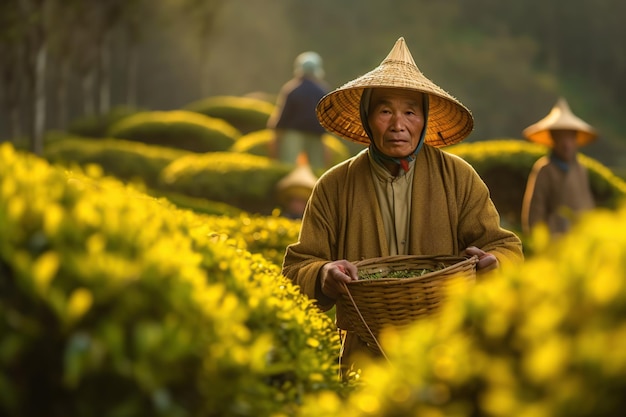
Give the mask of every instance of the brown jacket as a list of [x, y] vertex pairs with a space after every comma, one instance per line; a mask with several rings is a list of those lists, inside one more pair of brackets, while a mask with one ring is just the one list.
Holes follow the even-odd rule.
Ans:
[[[376, 195], [366, 149], [358, 155], [333, 168], [322, 176], [315, 187], [303, 218], [299, 241], [287, 247], [282, 273], [291, 279], [310, 298], [317, 299], [319, 307], [324, 310], [331, 309], [335, 302], [322, 295], [318, 277], [319, 269], [327, 262], [343, 259], [353, 261], [390, 255]], [[487, 187], [472, 167], [460, 158], [425, 144], [415, 162], [410, 220], [409, 254], [422, 255], [458, 255], [469, 246], [475, 246], [495, 255], [502, 264], [523, 260], [521, 241], [515, 234], [501, 228], [499, 215], [490, 198]], [[355, 335], [347, 334], [343, 356], [364, 348]]]
[[522, 225], [525, 233], [529, 233], [532, 227], [540, 223], [545, 223], [549, 228], [551, 235], [556, 236], [568, 231], [572, 222], [582, 212], [593, 209], [596, 205], [590, 188], [587, 169], [577, 161], [569, 164], [569, 169], [565, 171], [558, 167], [556, 163], [552, 162], [547, 155], [536, 161], [529, 176], [523, 202], [522, 213]]

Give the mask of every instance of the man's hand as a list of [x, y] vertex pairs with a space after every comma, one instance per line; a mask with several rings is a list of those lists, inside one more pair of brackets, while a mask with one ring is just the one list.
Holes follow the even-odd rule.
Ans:
[[483, 251], [483, 250], [473, 246], [470, 246], [464, 250], [464, 254], [468, 256], [478, 256], [479, 260], [476, 266], [477, 268], [477, 272], [483, 273], [497, 269], [499, 267], [499, 263], [497, 259], [493, 254]]
[[339, 295], [344, 292], [342, 283], [347, 283], [354, 280], [358, 280], [358, 270], [353, 264], [346, 260], [338, 260], [325, 264], [322, 268], [320, 273], [321, 287], [323, 294], [332, 299], [337, 299]]

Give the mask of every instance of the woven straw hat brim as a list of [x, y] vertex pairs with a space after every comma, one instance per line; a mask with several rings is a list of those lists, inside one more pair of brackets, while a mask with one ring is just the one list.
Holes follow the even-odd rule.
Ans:
[[530, 141], [551, 147], [554, 146], [550, 130], [573, 130], [577, 131], [577, 145], [580, 147], [587, 145], [597, 139], [598, 135], [594, 128], [572, 113], [565, 99], [561, 98], [555, 105], [546, 117], [524, 129], [522, 133]]
[[[544, 145], [550, 147], [554, 146], [550, 130], [559, 130], [561, 129], [566, 130], [576, 130], [578, 129], [572, 129], [568, 127], [551, 127], [553, 128], [540, 130], [531, 133], [524, 130], [524, 134], [527, 139], [533, 142]], [[578, 147], [582, 147], [589, 144], [597, 139], [597, 135], [589, 132], [578, 130], [576, 143]]]
[[310, 194], [317, 181], [317, 178], [308, 164], [304, 165], [299, 165], [285, 177], [276, 183], [276, 192], [279, 197], [288, 197], [292, 195], [299, 195]]
[[316, 112], [320, 123], [329, 131], [354, 142], [368, 145], [370, 141], [362, 125], [360, 117], [360, 99], [365, 88], [396, 88], [429, 94], [429, 102], [428, 119], [425, 143], [437, 147], [442, 147], [458, 143], [467, 137], [473, 129], [473, 118], [471, 112], [455, 98], [424, 76], [415, 64], [402, 38], [400, 38], [386, 59], [377, 68], [347, 83], [323, 97], [317, 105]]

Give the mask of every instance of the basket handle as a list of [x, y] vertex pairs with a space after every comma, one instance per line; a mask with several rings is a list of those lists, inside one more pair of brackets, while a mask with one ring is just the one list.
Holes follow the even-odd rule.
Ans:
[[391, 362], [385, 353], [377, 339], [369, 327], [361, 313], [348, 288], [345, 282], [341, 282], [349, 298], [359, 317], [366, 328], [368, 332], [375, 342], [379, 350], [385, 359], [390, 363]]

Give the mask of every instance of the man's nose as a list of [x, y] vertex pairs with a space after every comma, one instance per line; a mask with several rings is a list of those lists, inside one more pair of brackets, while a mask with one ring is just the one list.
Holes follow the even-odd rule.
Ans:
[[403, 122], [402, 118], [401, 116], [396, 114], [397, 115], [393, 115], [391, 125], [394, 130], [402, 130], [404, 125]]

